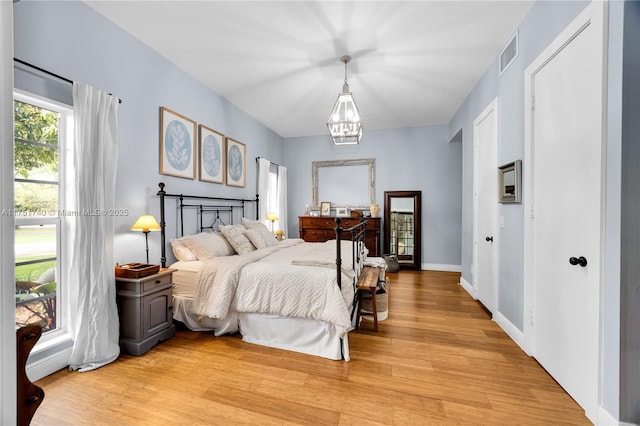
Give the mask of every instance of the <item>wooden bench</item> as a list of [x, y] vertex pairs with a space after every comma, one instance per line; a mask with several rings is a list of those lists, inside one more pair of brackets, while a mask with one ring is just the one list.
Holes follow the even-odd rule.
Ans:
[[356, 322], [356, 330], [359, 326], [361, 311], [361, 300], [365, 291], [369, 291], [372, 302], [372, 313], [374, 325], [373, 330], [378, 332], [378, 322], [376, 300], [376, 294], [379, 275], [379, 267], [365, 266], [362, 271], [358, 279], [356, 286], [357, 307]]

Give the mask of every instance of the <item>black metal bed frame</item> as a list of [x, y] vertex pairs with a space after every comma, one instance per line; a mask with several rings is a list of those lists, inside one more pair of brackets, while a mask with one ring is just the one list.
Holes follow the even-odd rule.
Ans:
[[[233, 222], [233, 211], [240, 210], [243, 218], [245, 215], [245, 206], [250, 203], [255, 203], [255, 215], [257, 221], [258, 217], [259, 198], [257, 194], [254, 199], [216, 197], [195, 195], [175, 194], [168, 193], [164, 190], [165, 184], [161, 182], [158, 185], [160, 189], [157, 193], [160, 200], [160, 217], [161, 239], [161, 264], [164, 269], [166, 266], [166, 231], [165, 198], [176, 198], [179, 202], [178, 206], [179, 212], [180, 232], [180, 236], [184, 236], [184, 219], [185, 209], [197, 209], [200, 220], [200, 231], [213, 228], [216, 221], [210, 226], [205, 226], [203, 219], [205, 213], [215, 213], [218, 220], [220, 212], [230, 212], [231, 225]], [[189, 203], [185, 203], [185, 200], [199, 200], [198, 204]], [[212, 202], [219, 203], [225, 203], [220, 205], [209, 204]]]
[[[175, 198], [179, 200], [180, 222], [180, 236], [184, 236], [184, 208], [197, 209], [200, 216], [200, 231], [213, 228], [215, 224], [208, 226], [204, 226], [203, 215], [208, 212], [215, 212], [218, 219], [220, 211], [230, 212], [230, 217], [232, 221], [234, 209], [241, 209], [244, 217], [246, 203], [255, 203], [256, 219], [259, 220], [259, 196], [253, 199], [214, 197], [194, 195], [176, 194], [167, 193], [164, 189], [166, 184], [160, 182], [158, 194], [160, 201], [161, 252], [161, 260], [162, 268], [166, 267], [166, 237], [165, 198]], [[361, 257], [365, 243], [365, 230], [367, 221], [363, 220], [351, 228], [341, 228], [341, 218], [335, 217], [336, 227], [334, 228], [336, 235], [336, 276], [338, 288], [342, 289], [342, 258], [341, 241], [346, 239], [352, 241], [352, 260], [354, 267], [355, 277], [353, 283], [354, 289], [362, 268]], [[184, 200], [199, 200], [199, 204], [187, 204]], [[354, 294], [352, 317], [358, 301]], [[210, 205], [211, 202], [218, 203], [222, 202], [226, 205]], [[343, 348], [341, 343], [341, 353]]]
[[[184, 214], [185, 208], [196, 208], [200, 218], [200, 231], [214, 228], [215, 222], [210, 226], [204, 226], [203, 217], [206, 212], [215, 213], [218, 219], [220, 211], [229, 212], [232, 221], [234, 209], [241, 209], [244, 217], [246, 203], [255, 203], [256, 220], [258, 220], [259, 195], [254, 199], [215, 197], [197, 195], [171, 194], [164, 190], [165, 184], [160, 181], [158, 194], [160, 201], [161, 252], [161, 267], [166, 268], [166, 235], [165, 198], [175, 198], [179, 200], [180, 237], [184, 235]], [[348, 239], [358, 244], [353, 244], [352, 257], [352, 265], [360, 265], [361, 248], [364, 244], [366, 220], [363, 220], [351, 228], [341, 228], [342, 219], [338, 217], [334, 219], [336, 223], [335, 229], [337, 246], [336, 259], [337, 280], [339, 288], [342, 288], [341, 269], [342, 265], [341, 240]], [[200, 200], [198, 204], [185, 203], [185, 200]], [[225, 205], [211, 205], [210, 202], [225, 203]], [[356, 279], [359, 274], [361, 270], [356, 270]]]

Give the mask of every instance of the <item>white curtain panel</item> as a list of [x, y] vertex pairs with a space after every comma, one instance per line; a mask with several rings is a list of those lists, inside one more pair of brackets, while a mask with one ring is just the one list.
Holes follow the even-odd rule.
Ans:
[[270, 222], [266, 221], [266, 217], [268, 212], [269, 188], [269, 171], [271, 162], [264, 158], [258, 158], [258, 191], [259, 201], [258, 218], [270, 227]]
[[277, 202], [279, 213], [279, 223], [278, 227], [285, 231], [285, 238], [287, 235], [287, 173], [287, 168], [283, 166], [278, 166], [278, 179], [277, 198]]
[[75, 195], [73, 200], [77, 211], [86, 213], [76, 215], [72, 234], [71, 249], [71, 266], [69, 272], [71, 323], [74, 345], [70, 361], [70, 370], [89, 371], [114, 361], [119, 355], [119, 323], [116, 302], [113, 247], [114, 233], [113, 217], [108, 214], [109, 210], [115, 208], [115, 187], [118, 150], [118, 98], [84, 84], [74, 83], [73, 89], [75, 133], [74, 144]]

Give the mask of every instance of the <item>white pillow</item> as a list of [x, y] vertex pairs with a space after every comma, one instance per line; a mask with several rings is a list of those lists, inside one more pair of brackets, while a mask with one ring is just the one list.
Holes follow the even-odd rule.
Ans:
[[242, 225], [246, 227], [248, 229], [264, 229], [269, 232], [269, 228], [261, 221], [248, 219], [244, 217], [241, 220]]
[[234, 249], [223, 235], [212, 232], [204, 232], [192, 236], [184, 237], [183, 239], [184, 243], [196, 256], [198, 260], [206, 260], [214, 257], [229, 256], [235, 254]]
[[186, 261], [184, 262], [192, 261], [196, 261], [197, 257], [195, 253], [188, 247], [184, 243], [183, 239], [182, 238], [178, 239], [172, 239], [170, 242], [174, 256], [180, 261]]
[[254, 232], [260, 235], [263, 240], [266, 247], [270, 247], [274, 246], [278, 244], [278, 240], [274, 237], [276, 236], [264, 227], [255, 227], [257, 228], [250, 229], [248, 230]]
[[255, 229], [246, 229], [245, 234], [254, 246], [258, 249], [266, 248], [267, 244], [265, 240], [259, 231]]
[[239, 254], [246, 254], [251, 252], [255, 250], [255, 247], [245, 234], [246, 228], [242, 225], [221, 225], [220, 230], [227, 240], [235, 250]]
[[278, 241], [275, 236], [269, 228], [261, 221], [256, 220], [252, 220], [242, 217], [242, 223], [246, 228], [250, 230], [254, 230], [258, 231], [263, 238], [265, 242], [267, 247], [273, 246], [277, 245]]

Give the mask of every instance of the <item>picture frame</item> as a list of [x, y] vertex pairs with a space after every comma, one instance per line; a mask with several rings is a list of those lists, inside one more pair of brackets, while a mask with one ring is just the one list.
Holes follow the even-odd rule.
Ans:
[[330, 216], [331, 214], [331, 204], [332, 203], [324, 201], [326, 202], [321, 202], [320, 207], [320, 216]]
[[309, 216], [312, 217], [318, 217], [320, 216], [319, 211], [315, 210], [311, 211], [310, 210]]
[[214, 130], [200, 123], [199, 128], [199, 180], [209, 182], [223, 184], [226, 176], [225, 161], [226, 157], [225, 136], [221, 133]]
[[246, 148], [245, 144], [227, 136], [226, 138], [226, 185], [240, 187], [245, 187], [246, 183]]
[[501, 203], [521, 203], [521, 176], [522, 160], [517, 160], [498, 167], [499, 174], [498, 193], [498, 201]]
[[165, 107], [160, 107], [160, 144], [159, 149], [160, 153], [159, 158], [160, 162], [159, 166], [161, 174], [190, 179], [195, 179], [196, 171], [196, 122], [180, 114]]
[[345, 207], [337, 207], [336, 210], [336, 217], [348, 217], [349, 215], [348, 209]]

